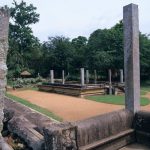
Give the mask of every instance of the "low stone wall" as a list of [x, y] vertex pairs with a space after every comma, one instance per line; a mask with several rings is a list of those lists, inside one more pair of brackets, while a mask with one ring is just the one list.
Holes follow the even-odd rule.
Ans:
[[6, 97], [5, 96], [5, 100], [4, 119], [4, 124], [6, 124], [8, 129], [11, 133], [15, 134], [19, 137], [30, 147], [34, 150], [40, 150], [45, 149], [45, 144], [43, 130], [44, 127], [50, 125], [54, 124], [56, 125], [60, 123], [56, 121], [51, 119], [46, 116], [39, 113], [29, 108], [10, 99]]
[[[79, 121], [75, 123], [75, 126], [77, 126], [77, 133], [78, 145], [80, 148], [81, 149], [86, 149], [86, 147], [88, 147], [87, 149], [90, 149], [95, 148], [95, 150], [97, 146], [102, 148], [103, 150], [102, 146], [105, 145], [105, 149], [114, 149], [111, 147], [107, 147], [106, 146], [108, 142], [110, 146], [112, 141], [115, 148], [115, 143], [113, 142], [117, 139], [121, 139], [120, 144], [118, 140], [117, 143], [117, 148], [119, 148], [128, 144], [131, 142], [135, 141], [134, 131], [132, 128], [133, 119], [134, 115], [130, 112], [126, 110], [121, 110], [119, 111], [113, 112], [106, 114], [90, 118], [85, 120]], [[120, 138], [125, 137], [122, 139]]]
[[38, 87], [40, 91], [43, 91], [56, 93], [68, 95], [82, 97], [88, 95], [103, 94], [105, 94], [105, 90], [104, 87], [98, 86], [89, 86], [89, 87], [87, 86], [83, 87], [79, 85], [69, 85], [55, 84], [51, 84], [49, 85], [39, 85]]
[[34, 150], [56, 150], [54, 149], [64, 150], [115, 150], [125, 146], [137, 140], [137, 142], [150, 145], [149, 143], [150, 139], [150, 126], [149, 128], [150, 120], [150, 112], [139, 112], [135, 115], [131, 112], [127, 110], [121, 110], [101, 115], [97, 116], [84, 120], [71, 123], [66, 122], [62, 123], [58, 122], [47, 117], [23, 105], [13, 101], [8, 98], [5, 98], [4, 123], [7, 123], [7, 126], [10, 132], [16, 134], [24, 140], [26, 144]]

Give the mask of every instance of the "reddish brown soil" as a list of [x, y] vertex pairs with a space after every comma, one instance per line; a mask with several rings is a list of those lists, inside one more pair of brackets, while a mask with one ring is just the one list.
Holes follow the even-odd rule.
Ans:
[[75, 121], [80, 120], [94, 116], [101, 114], [106, 113], [123, 108], [123, 106], [109, 104], [101, 103], [96, 102], [88, 100], [81, 98], [77, 98], [75, 97], [62, 95], [58, 94], [48, 93], [36, 91], [28, 90], [24, 90], [26, 91], [10, 91], [12, 92], [9, 92], [15, 96], [25, 99], [32, 103], [40, 106], [47, 109], [48, 110], [59, 116], [65, 121]]
[[[102, 114], [117, 110], [124, 108], [124, 106], [109, 104], [101, 103], [80, 98], [69, 96], [57, 94], [42, 92], [29, 90], [25, 90], [23, 91], [11, 91], [10, 93], [14, 95], [15, 96], [25, 99], [30, 102], [37, 105], [47, 109], [63, 119], [63, 121], [75, 121], [84, 119], [101, 114]], [[148, 105], [143, 107], [140, 109], [150, 111], [150, 105]], [[150, 99], [150, 93], [148, 93], [144, 96]]]

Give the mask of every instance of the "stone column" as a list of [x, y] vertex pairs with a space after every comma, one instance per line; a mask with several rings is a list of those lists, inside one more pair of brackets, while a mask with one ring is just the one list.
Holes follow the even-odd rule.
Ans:
[[81, 76], [81, 84], [83, 87], [85, 83], [84, 80], [84, 68], [80, 68]]
[[124, 62], [125, 80], [125, 103], [126, 109], [130, 110], [135, 113], [136, 112], [139, 110], [140, 106], [140, 75], [139, 56], [139, 28], [138, 9], [138, 5], [132, 4], [128, 5], [123, 8], [123, 14], [124, 32]]
[[97, 72], [98, 71], [94, 70], [94, 84], [97, 84]]
[[[6, 6], [5, 8], [0, 8], [0, 131], [2, 131], [3, 127], [3, 110], [4, 104], [5, 88], [7, 83], [6, 78], [7, 71], [6, 60], [8, 48], [8, 37], [9, 21], [9, 10]], [[1, 138], [1, 133], [0, 136]]]
[[53, 85], [54, 82], [54, 70], [50, 70], [50, 80]]
[[89, 70], [86, 70], [86, 84], [89, 84]]
[[120, 83], [123, 83], [123, 69], [120, 69]]
[[111, 69], [108, 70], [109, 78], [109, 93], [111, 96], [112, 92], [112, 87], [111, 74]]
[[62, 72], [62, 84], [65, 84], [65, 73], [63, 69]]

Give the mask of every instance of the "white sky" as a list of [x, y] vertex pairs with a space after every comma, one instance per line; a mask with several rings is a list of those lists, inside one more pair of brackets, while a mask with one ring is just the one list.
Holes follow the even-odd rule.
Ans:
[[[31, 3], [35, 6], [37, 7], [37, 11], [40, 15], [40, 22], [32, 26], [34, 33], [34, 35], [38, 37], [41, 41], [47, 40], [48, 36], [64, 35], [65, 36], [70, 38], [74, 38], [80, 35], [83, 36], [89, 37], [90, 34], [95, 30], [101, 28], [101, 29], [105, 28], [109, 28], [116, 24], [119, 20], [121, 20], [123, 15], [122, 10], [125, 5], [132, 3], [138, 4], [139, 6], [140, 31], [142, 31], [142, 33], [150, 33], [150, 0], [23, 0], [29, 4]], [[11, 6], [12, 2], [12, 0], [0, 0], [0, 6], [6, 5]], [[16, 0], [19, 2], [22, 0]]]

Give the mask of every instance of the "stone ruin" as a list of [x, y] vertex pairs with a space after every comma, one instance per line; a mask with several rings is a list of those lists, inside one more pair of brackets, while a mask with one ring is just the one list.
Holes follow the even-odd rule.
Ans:
[[3, 107], [4, 95], [6, 83], [6, 77], [7, 71], [6, 60], [8, 48], [8, 34], [9, 18], [9, 10], [6, 8], [1, 8], [0, 11], [0, 118], [1, 116], [0, 121], [0, 130], [2, 130], [3, 126], [2, 119], [3, 121]]
[[[0, 11], [0, 91], [0, 129], [3, 130], [3, 122], [7, 130], [7, 131], [20, 137], [28, 147], [22, 149], [37, 150], [116, 150], [121, 148], [131, 143], [136, 142], [149, 145], [150, 137], [150, 112], [140, 112], [139, 109], [140, 80], [139, 77], [139, 45], [138, 10], [138, 6], [134, 4], [131, 4], [124, 7], [124, 39], [125, 67], [126, 105], [126, 109], [94, 117], [88, 119], [70, 123], [66, 122], [61, 123], [51, 119], [24, 106], [5, 97], [4, 119], [3, 120], [4, 94], [6, 83], [6, 73], [7, 69], [6, 64], [6, 59], [8, 47], [8, 32], [9, 16], [9, 12], [7, 8], [1, 8]], [[13, 149], [6, 144], [1, 136], [0, 144], [0, 149], [5, 150], [11, 150]]]
[[[4, 102], [5, 91], [6, 83], [6, 79], [7, 69], [6, 62], [8, 47], [8, 36], [9, 20], [9, 9], [7, 7], [3, 7], [1, 8], [0, 9], [0, 131], [2, 131], [3, 127], [3, 120], [4, 112], [3, 114]], [[2, 147], [6, 149], [6, 148], [9, 149], [9, 148], [5, 143], [3, 140], [1, 133], [0, 135], [0, 140]]]

